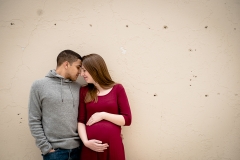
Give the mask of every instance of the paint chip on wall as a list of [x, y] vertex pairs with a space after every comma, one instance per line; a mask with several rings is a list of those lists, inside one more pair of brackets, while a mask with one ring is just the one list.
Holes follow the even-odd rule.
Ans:
[[40, 16], [43, 14], [43, 10], [42, 9], [38, 9], [37, 11], [37, 15]]
[[126, 54], [126, 50], [122, 47], [120, 47], [120, 48], [122, 52], [122, 54]]

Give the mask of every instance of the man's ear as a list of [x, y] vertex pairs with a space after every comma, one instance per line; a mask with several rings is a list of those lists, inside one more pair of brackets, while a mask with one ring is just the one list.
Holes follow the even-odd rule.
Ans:
[[69, 66], [69, 63], [70, 62], [67, 61], [63, 62], [63, 65], [66, 70]]

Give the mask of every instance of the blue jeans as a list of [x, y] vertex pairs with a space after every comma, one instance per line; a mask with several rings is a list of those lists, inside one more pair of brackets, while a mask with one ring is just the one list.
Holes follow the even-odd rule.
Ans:
[[47, 154], [45, 155], [43, 155], [43, 160], [80, 160], [80, 147], [76, 147], [78, 148], [70, 149], [55, 149], [55, 151]]

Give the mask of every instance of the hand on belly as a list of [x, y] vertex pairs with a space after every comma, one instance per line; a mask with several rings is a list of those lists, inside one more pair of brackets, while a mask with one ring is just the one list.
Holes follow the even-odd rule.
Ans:
[[111, 138], [121, 138], [121, 127], [117, 125], [116, 125], [111, 122], [104, 120], [102, 120], [90, 126], [86, 126], [86, 130], [88, 139], [94, 139], [102, 141], [103, 143], [107, 143]]

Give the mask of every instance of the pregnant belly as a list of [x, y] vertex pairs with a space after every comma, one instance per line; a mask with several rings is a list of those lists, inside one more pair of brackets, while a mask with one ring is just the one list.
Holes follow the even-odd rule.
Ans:
[[121, 127], [112, 123], [108, 121], [103, 120], [103, 121], [98, 122], [90, 126], [86, 126], [86, 130], [89, 141], [91, 139], [95, 139], [100, 140], [104, 143], [107, 142], [113, 138], [120, 138], [121, 136]]

